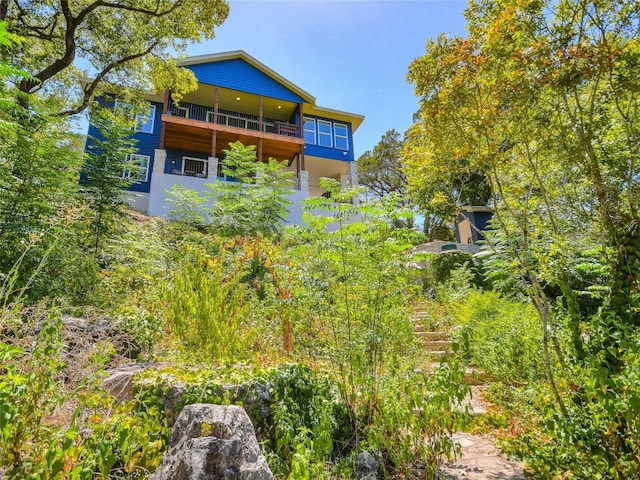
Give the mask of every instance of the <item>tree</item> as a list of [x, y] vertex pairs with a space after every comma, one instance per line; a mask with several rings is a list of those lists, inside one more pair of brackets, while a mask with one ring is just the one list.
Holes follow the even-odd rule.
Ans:
[[386, 132], [381, 138], [380, 142], [374, 147], [373, 151], [367, 151], [357, 159], [359, 184], [366, 186], [377, 198], [392, 194], [404, 195], [406, 188], [407, 180], [403, 171], [402, 156], [403, 141], [400, 137], [400, 133], [393, 129]]
[[[427, 44], [427, 54], [413, 62], [408, 73], [421, 99], [421, 120], [413, 127], [409, 142], [415, 157], [409, 160], [409, 188], [419, 189], [434, 176], [446, 185], [457, 170], [481, 173], [488, 180], [503, 254], [516, 270], [541, 319], [547, 375], [560, 413], [557, 428], [574, 428], [572, 417], [592, 426], [599, 454], [591, 457], [570, 441], [564, 444], [566, 461], [578, 469], [601, 461], [615, 478], [634, 478], [640, 467], [632, 452], [638, 426], [628, 420], [626, 369], [635, 367], [634, 329], [640, 324], [638, 282], [640, 236], [638, 162], [638, 134], [640, 130], [640, 33], [637, 28], [638, 2], [573, 0], [549, 2], [534, 0], [474, 1], [467, 10], [468, 38], [442, 37]], [[599, 314], [586, 317], [581, 310], [575, 281], [570, 272], [580, 269], [579, 259], [587, 249], [599, 251], [601, 263], [608, 266], [610, 276]], [[586, 384], [588, 392], [561, 394], [553, 378], [556, 365], [568, 384]], [[570, 343], [564, 346], [555, 335], [558, 328], [566, 328]], [[607, 411], [606, 421], [595, 412]], [[586, 344], [584, 332], [588, 332], [591, 340]]]
[[91, 145], [85, 157], [83, 183], [82, 189], [89, 207], [89, 228], [92, 238], [90, 243], [96, 258], [103, 240], [115, 231], [125, 217], [127, 206], [124, 197], [125, 190], [136, 181], [136, 169], [141, 168], [130, 159], [134, 151], [135, 140], [131, 136], [132, 127], [130, 118], [124, 119], [113, 110], [96, 106], [92, 116], [93, 121], [101, 135], [91, 139]]
[[[17, 66], [29, 73], [29, 76], [18, 80], [18, 89], [28, 97], [36, 93], [48, 95], [58, 93], [61, 103], [56, 114], [65, 116], [80, 113], [88, 107], [93, 96], [101, 94], [100, 87], [108, 83], [109, 89], [123, 92], [171, 89], [176, 98], [195, 87], [195, 79], [189, 71], [178, 67], [174, 56], [182, 54], [189, 43], [214, 38], [214, 28], [222, 24], [228, 14], [228, 4], [223, 0], [83, 0], [79, 2], [38, 0], [0, 0], [0, 21], [6, 21], [8, 32], [27, 39], [13, 54]], [[79, 82], [82, 77], [93, 77], [83, 88]]]
[[170, 194], [170, 201], [174, 206], [170, 214], [175, 219], [197, 227], [208, 229], [224, 237], [268, 235], [275, 235], [281, 230], [282, 224], [288, 213], [288, 206], [292, 202], [286, 197], [290, 192], [292, 172], [285, 171], [286, 165], [273, 159], [266, 162], [256, 162], [255, 146], [245, 146], [240, 142], [232, 142], [228, 150], [224, 150], [225, 156], [222, 166], [222, 172], [227, 177], [227, 181], [216, 180], [213, 184], [206, 184], [208, 190], [203, 196], [185, 189], [175, 188]]

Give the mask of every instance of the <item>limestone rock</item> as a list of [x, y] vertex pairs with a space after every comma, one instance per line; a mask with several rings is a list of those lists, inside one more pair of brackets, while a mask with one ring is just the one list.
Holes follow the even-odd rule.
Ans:
[[356, 478], [360, 480], [378, 480], [378, 468], [379, 470], [378, 462], [374, 456], [366, 451], [362, 451], [358, 456], [356, 462]]
[[168, 451], [156, 472], [149, 478], [152, 480], [273, 480], [273, 476], [260, 449], [250, 420], [243, 408], [236, 406], [222, 406], [206, 404], [194, 404], [185, 407], [180, 414], [173, 428]]

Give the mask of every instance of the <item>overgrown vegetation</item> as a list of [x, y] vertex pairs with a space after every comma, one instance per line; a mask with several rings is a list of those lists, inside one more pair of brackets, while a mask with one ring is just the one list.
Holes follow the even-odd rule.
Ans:
[[[322, 181], [328, 195], [309, 201], [305, 228], [283, 228], [289, 179], [278, 162], [256, 163], [253, 148], [233, 143], [226, 153], [225, 174], [239, 181], [213, 184], [206, 198], [185, 190], [173, 192], [173, 220], [150, 219], [125, 209], [121, 198], [123, 158], [132, 148], [122, 119], [101, 116], [106, 142], [86, 160], [84, 195], [79, 193], [80, 149], [66, 116], [85, 107], [107, 74], [130, 75], [135, 88], [149, 71], [156, 87], [174, 89], [176, 96], [192, 87], [192, 77], [162, 59], [169, 38], [184, 42], [207, 34], [226, 17], [224, 2], [196, 2], [165, 13], [125, 7], [118, 15], [107, 15], [99, 2], [65, 13], [35, 1], [23, 10], [11, 1], [0, 11], [0, 122], [0, 474], [7, 478], [145, 478], [159, 465], [177, 409], [191, 402], [244, 404], [257, 428], [265, 454], [278, 479], [353, 478], [357, 454], [367, 451], [378, 460], [383, 478], [435, 478], [438, 463], [458, 452], [449, 435], [466, 424], [464, 368], [480, 368], [493, 379], [488, 394], [504, 412], [495, 416], [504, 449], [521, 457], [535, 478], [631, 479], [640, 476], [640, 393], [638, 155], [640, 70], [636, 4], [619, 0], [565, 0], [557, 2], [506, 0], [469, 4], [469, 38], [442, 37], [428, 43], [426, 55], [413, 62], [408, 73], [420, 97], [420, 117], [401, 144], [395, 130], [361, 160], [370, 184], [384, 180], [375, 202], [358, 202], [362, 189], [340, 190], [335, 181]], [[411, 229], [418, 211], [424, 212], [428, 238], [451, 236], [443, 226], [458, 215], [463, 204], [489, 204], [495, 212], [482, 257], [460, 254], [430, 255], [422, 275], [408, 272], [408, 250], [425, 236]], [[60, 38], [76, 39], [86, 21], [101, 27], [89, 38], [112, 38], [90, 59], [101, 74], [78, 96], [59, 95], [74, 72], [55, 60], [65, 51]], [[438, 368], [428, 365], [413, 332], [411, 304], [421, 302], [427, 326], [452, 332], [455, 354]], [[133, 397], [119, 402], [100, 385], [106, 369], [136, 360], [155, 366], [138, 377]], [[133, 40], [112, 39], [115, 24], [136, 26]], [[52, 39], [36, 35], [49, 20], [46, 11], [54, 17]], [[158, 18], [150, 32], [144, 20], [151, 14]], [[110, 61], [129, 52], [131, 63]], [[174, 404], [167, 400], [179, 385], [181, 392]], [[149, 70], [139, 60], [154, 54]], [[137, 98], [133, 87], [124, 96]]]

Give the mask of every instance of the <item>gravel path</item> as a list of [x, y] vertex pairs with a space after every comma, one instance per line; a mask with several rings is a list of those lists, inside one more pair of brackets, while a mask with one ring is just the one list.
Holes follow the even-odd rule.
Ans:
[[453, 435], [453, 439], [462, 445], [462, 458], [441, 468], [440, 478], [451, 480], [524, 480], [528, 477], [524, 475], [522, 462], [507, 460], [495, 445], [492, 437], [488, 435], [474, 435], [460, 432]]
[[[454, 480], [523, 480], [527, 478], [524, 474], [522, 462], [509, 460], [503, 456], [501, 450], [495, 446], [494, 438], [490, 435], [471, 434], [457, 431], [452, 438], [462, 446], [462, 457], [456, 461], [442, 467], [439, 475], [441, 479]], [[482, 386], [471, 386], [472, 396], [462, 403], [469, 405], [473, 414], [484, 414], [489, 405], [482, 397]]]

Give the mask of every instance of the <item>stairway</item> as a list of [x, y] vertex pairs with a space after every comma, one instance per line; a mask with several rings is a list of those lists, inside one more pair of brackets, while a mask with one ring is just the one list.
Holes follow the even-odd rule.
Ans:
[[[447, 360], [452, 355], [451, 340], [449, 332], [442, 330], [431, 331], [424, 327], [429, 314], [420, 308], [416, 308], [411, 316], [414, 326], [414, 333], [422, 342], [424, 349], [428, 354], [430, 363], [434, 368], [438, 365]], [[467, 368], [465, 375], [465, 379], [468, 385], [472, 386], [483, 385], [488, 381], [487, 375], [475, 368]]]
[[427, 320], [429, 314], [424, 310], [417, 308], [411, 316], [414, 326], [414, 334], [421, 339], [425, 350], [429, 353], [430, 361], [437, 363], [445, 361], [451, 353], [451, 341], [449, 333], [443, 330], [437, 331], [429, 331], [425, 326], [425, 320]]

